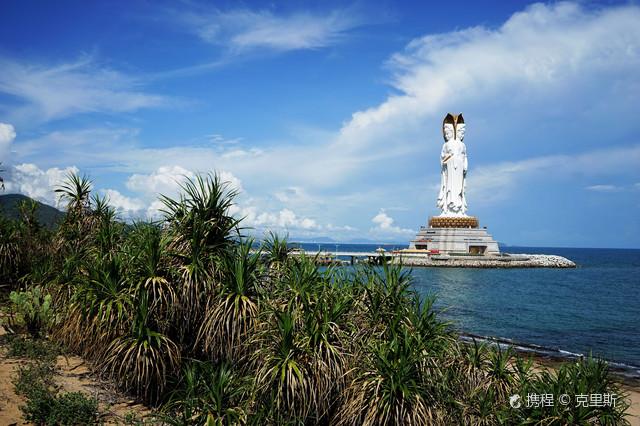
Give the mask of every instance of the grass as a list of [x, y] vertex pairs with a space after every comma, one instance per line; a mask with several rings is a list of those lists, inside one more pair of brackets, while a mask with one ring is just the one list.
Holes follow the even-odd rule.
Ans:
[[37, 339], [29, 338], [19, 335], [7, 335], [6, 339], [8, 343], [9, 347], [7, 355], [11, 357], [20, 358], [26, 358], [34, 360], [54, 360], [59, 355], [63, 353], [62, 348], [46, 339]]
[[49, 425], [71, 426], [92, 425], [98, 423], [98, 402], [93, 398], [91, 398], [80, 392], [67, 392], [56, 395], [49, 392], [37, 391], [32, 391], [29, 395], [26, 405], [21, 407], [24, 419], [36, 424]]

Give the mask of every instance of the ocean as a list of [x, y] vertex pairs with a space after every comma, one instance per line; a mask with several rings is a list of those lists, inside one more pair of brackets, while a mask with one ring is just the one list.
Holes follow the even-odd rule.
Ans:
[[[634, 376], [640, 376], [640, 249], [537, 248], [508, 246], [500, 249], [506, 253], [551, 254], [563, 256], [575, 262], [579, 266], [574, 269], [480, 269], [458, 268], [412, 268], [415, 289], [422, 295], [432, 294], [437, 297], [436, 308], [442, 311], [442, 316], [451, 321], [460, 332], [500, 340], [506, 340], [538, 352], [570, 356], [593, 354], [606, 359]], [[400, 245], [304, 243], [300, 246], [309, 251], [323, 250], [330, 251], [356, 251], [371, 252], [381, 246], [388, 250], [407, 247]]]

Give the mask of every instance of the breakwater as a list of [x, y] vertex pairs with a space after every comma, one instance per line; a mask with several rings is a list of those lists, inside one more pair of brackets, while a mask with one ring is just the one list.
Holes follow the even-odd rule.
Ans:
[[475, 268], [575, 268], [577, 265], [572, 261], [564, 257], [556, 255], [534, 254], [505, 254], [498, 256], [467, 256], [445, 255], [429, 255], [420, 253], [399, 251], [401, 252], [391, 253], [390, 259], [395, 263], [401, 263], [406, 266], [429, 267]]

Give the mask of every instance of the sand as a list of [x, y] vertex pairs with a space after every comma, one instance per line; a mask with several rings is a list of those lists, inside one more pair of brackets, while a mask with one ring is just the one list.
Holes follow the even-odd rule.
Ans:
[[631, 405], [627, 411], [628, 416], [627, 419], [634, 426], [640, 426], [640, 388], [636, 387], [623, 386], [624, 390], [629, 393], [628, 401], [629, 401]]
[[[88, 367], [82, 358], [75, 356], [59, 356], [56, 361], [59, 370], [54, 382], [61, 387], [61, 391], [68, 392], [82, 392], [98, 399], [101, 416], [100, 421], [104, 424], [123, 424], [125, 416], [132, 412], [140, 419], [151, 412], [148, 408], [136, 403], [128, 397], [119, 392], [108, 383], [100, 381], [90, 372]], [[28, 359], [11, 358], [7, 357], [7, 345], [0, 345], [0, 425], [4, 426], [29, 424], [22, 419], [22, 414], [19, 407], [25, 403], [24, 398], [15, 394], [12, 381], [16, 375], [18, 367], [30, 363]], [[5, 333], [0, 325], [0, 336]]]

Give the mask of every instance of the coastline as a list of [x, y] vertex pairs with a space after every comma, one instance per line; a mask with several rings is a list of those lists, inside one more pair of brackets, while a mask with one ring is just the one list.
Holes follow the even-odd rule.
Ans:
[[[530, 356], [541, 363], [550, 366], [556, 366], [561, 363], [575, 361], [585, 357], [585, 354], [576, 353], [556, 348], [552, 348], [534, 344], [519, 342], [504, 338], [485, 336], [464, 332], [458, 332], [462, 341], [467, 342], [474, 340], [500, 346], [501, 348], [511, 347], [518, 353], [525, 356]], [[615, 376], [620, 383], [637, 388], [640, 392], [640, 366], [628, 364], [612, 360], [605, 359], [609, 365], [611, 373]]]

